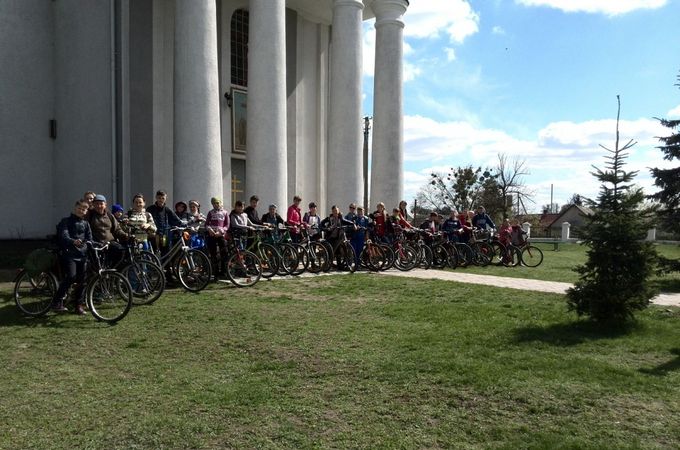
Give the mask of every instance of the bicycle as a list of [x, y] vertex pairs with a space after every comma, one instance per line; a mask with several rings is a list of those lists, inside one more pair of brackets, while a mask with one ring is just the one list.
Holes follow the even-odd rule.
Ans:
[[543, 259], [543, 252], [538, 247], [531, 245], [529, 237], [522, 244], [517, 247], [521, 253], [521, 264], [527, 267], [533, 268], [537, 267], [542, 263]]
[[266, 278], [270, 278], [277, 274], [279, 270], [281, 258], [282, 258], [279, 252], [275, 246], [264, 241], [264, 235], [271, 232], [270, 228], [265, 226], [255, 226], [254, 234], [246, 249], [247, 250], [257, 255], [261, 262], [262, 277]]
[[228, 251], [226, 268], [228, 277], [232, 283], [238, 287], [248, 287], [257, 283], [260, 279], [262, 275], [260, 259], [253, 253], [247, 250], [243, 250], [241, 241], [242, 237], [239, 232], [231, 231], [227, 234], [226, 239], [228, 246]]
[[337, 237], [333, 238], [337, 240], [334, 246], [329, 240], [329, 243], [332, 247], [337, 270], [347, 270], [351, 273], [355, 272], [357, 268], [357, 261], [356, 254], [350, 242], [345, 233], [345, 228], [349, 228], [349, 225], [344, 226], [340, 225], [335, 225], [337, 226], [328, 227], [323, 230], [325, 235], [327, 233], [332, 234], [337, 233]]
[[304, 257], [307, 261], [306, 268], [310, 273], [318, 273], [330, 266], [330, 259], [325, 246], [321, 243], [317, 241], [312, 241], [307, 228], [305, 226], [301, 231], [302, 240], [299, 245], [301, 246], [304, 252]]
[[177, 276], [180, 282], [185, 289], [191, 292], [199, 292], [205, 288], [208, 284], [212, 273], [212, 269], [209, 258], [202, 251], [190, 248], [191, 233], [196, 233], [196, 230], [190, 227], [172, 227], [170, 231], [179, 233], [179, 237], [165, 255], [156, 255], [160, 262], [160, 267], [165, 269], [170, 268]]
[[123, 267], [119, 270], [128, 280], [133, 290], [133, 304], [138, 305], [146, 305], [153, 304], [162, 294], [165, 288], [165, 277], [162, 268], [157, 264], [149, 259], [148, 254], [144, 252], [142, 243], [138, 242], [134, 237], [134, 227], [127, 243], [123, 260], [118, 265]]
[[[96, 320], [113, 324], [124, 318], [128, 313], [132, 305], [132, 288], [126, 278], [120, 273], [112, 269], [103, 268], [100, 253], [108, 248], [109, 244], [102, 245], [89, 241], [84, 244], [88, 246], [88, 273], [86, 277], [85, 298], [87, 307]], [[60, 269], [57, 263], [57, 249], [48, 249], [52, 254], [52, 268], [32, 274], [26, 269], [22, 269], [15, 279], [13, 293], [16, 305], [21, 312], [29, 316], [37, 317], [45, 315], [49, 310], [57, 291], [58, 281], [57, 275], [61, 275]]]

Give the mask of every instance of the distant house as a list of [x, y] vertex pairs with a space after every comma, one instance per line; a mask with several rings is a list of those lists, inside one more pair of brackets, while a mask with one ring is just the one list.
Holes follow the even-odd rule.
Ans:
[[571, 226], [571, 236], [577, 236], [578, 230], [585, 225], [586, 218], [594, 214], [592, 210], [586, 207], [572, 204], [563, 211], [555, 216], [556, 216], [548, 226], [551, 235], [556, 236], [561, 236], [562, 224], [567, 221]]

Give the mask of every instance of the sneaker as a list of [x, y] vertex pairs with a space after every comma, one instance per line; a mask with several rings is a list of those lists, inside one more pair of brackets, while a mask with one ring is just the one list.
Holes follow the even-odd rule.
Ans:
[[51, 311], [58, 313], [61, 313], [68, 312], [68, 310], [64, 305], [62, 301], [58, 301], [60, 302], [53, 303], [51, 307]]
[[79, 305], [76, 305], [74, 313], [78, 315], [84, 315], [85, 313], [84, 309], [82, 304], [77, 304]]

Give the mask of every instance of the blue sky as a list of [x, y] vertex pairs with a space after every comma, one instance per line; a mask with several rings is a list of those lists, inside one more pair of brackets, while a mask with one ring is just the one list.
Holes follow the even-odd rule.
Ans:
[[[410, 200], [427, 181], [431, 172], [469, 164], [494, 167], [499, 152], [526, 159], [530, 173], [524, 180], [534, 193], [535, 205], [526, 205], [535, 212], [550, 201], [550, 185], [554, 185], [554, 201], [561, 205], [575, 193], [595, 197], [599, 183], [590, 175], [591, 165], [603, 166], [604, 152], [597, 144], [613, 147], [617, 104], [616, 95], [621, 95], [621, 139], [639, 141], [630, 151], [628, 170], [641, 170], [636, 182], [651, 193], [653, 189], [648, 167], [667, 167], [654, 137], [669, 134], [653, 117], [680, 117], [680, 89], [674, 85], [680, 70], [680, 0], [411, 0], [405, 19], [404, 89], [405, 197]], [[373, 20], [364, 24], [364, 111], [370, 115], [372, 108], [374, 41]]]

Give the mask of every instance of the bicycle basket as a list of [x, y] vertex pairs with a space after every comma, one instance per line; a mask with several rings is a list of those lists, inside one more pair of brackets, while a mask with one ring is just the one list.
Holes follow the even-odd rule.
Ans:
[[40, 273], [52, 270], [56, 264], [56, 255], [51, 251], [47, 249], [35, 249], [27, 256], [24, 267], [31, 277], [39, 275]]

